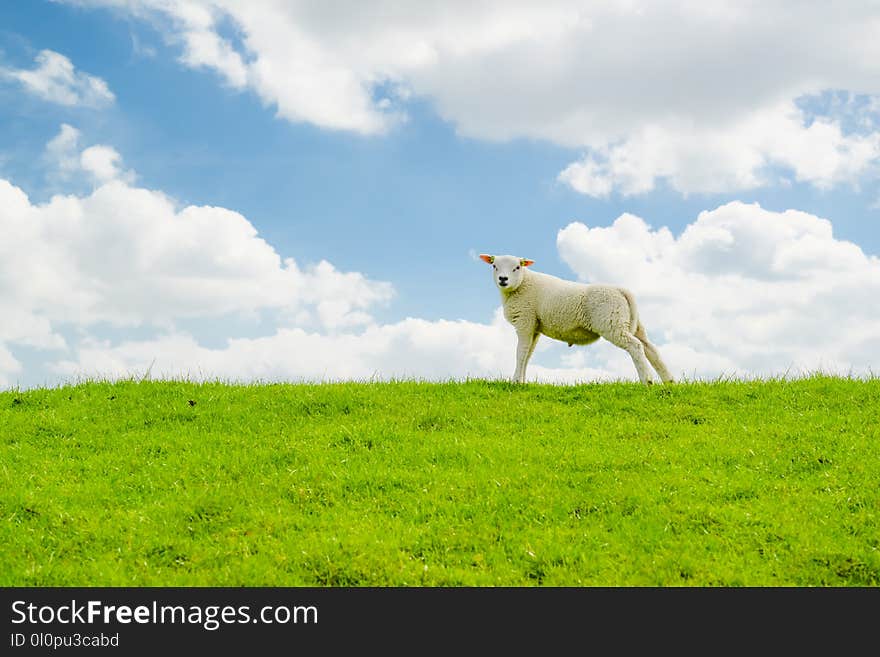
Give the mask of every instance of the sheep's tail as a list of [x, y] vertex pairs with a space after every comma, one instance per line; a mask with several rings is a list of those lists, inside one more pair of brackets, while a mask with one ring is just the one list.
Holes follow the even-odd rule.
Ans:
[[638, 331], [640, 322], [636, 303], [633, 294], [628, 290], [624, 288], [619, 288], [627, 302], [630, 310], [630, 331], [634, 334]]

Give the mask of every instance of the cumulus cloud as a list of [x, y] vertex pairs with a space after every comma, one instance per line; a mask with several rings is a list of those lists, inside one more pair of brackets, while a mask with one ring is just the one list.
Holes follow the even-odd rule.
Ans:
[[[515, 337], [498, 309], [490, 323], [410, 318], [383, 325], [372, 319], [372, 309], [388, 302], [394, 293], [391, 284], [372, 280], [358, 272], [344, 272], [325, 260], [306, 266], [280, 256], [243, 215], [225, 208], [206, 206], [181, 207], [161, 192], [138, 187], [116, 176], [117, 157], [88, 159], [98, 147], [80, 150], [81, 133], [65, 124], [47, 147], [47, 157], [70, 176], [87, 170], [95, 175], [96, 186], [90, 193], [57, 195], [44, 203], [35, 203], [12, 182], [0, 179], [0, 229], [6, 238], [0, 244], [0, 386], [14, 385], [25, 372], [13, 349], [22, 344], [48, 353], [49, 370], [64, 381], [81, 377], [157, 376], [251, 380], [312, 380], [414, 378], [508, 377], [513, 364]], [[178, 328], [184, 320], [214, 318], [222, 322], [231, 314], [253, 318], [263, 337], [228, 337], [221, 346], [205, 346], [197, 335]], [[615, 372], [589, 361], [561, 367], [546, 366], [540, 358], [552, 348], [547, 341], [540, 344], [530, 379], [559, 382], [615, 378]], [[153, 333], [153, 337], [115, 341], [98, 337], [107, 325]], [[106, 158], [110, 165], [106, 175], [99, 175]]]
[[[358, 273], [342, 273], [325, 261], [302, 269], [292, 258], [284, 259], [260, 237], [251, 223], [239, 213], [223, 208], [204, 206], [178, 207], [165, 195], [116, 180], [106, 183], [87, 196], [57, 195], [44, 205], [33, 205], [23, 191], [4, 180], [0, 180], [0, 229], [6, 237], [0, 247], [0, 263], [7, 294], [18, 301], [18, 306], [50, 321], [85, 325], [106, 322], [116, 325], [168, 324], [179, 318], [216, 316], [231, 313], [252, 313], [262, 309], [278, 309], [289, 313], [330, 300], [335, 304], [332, 311], [319, 314], [324, 326], [363, 322], [370, 316], [358, 313], [391, 297], [390, 284], [370, 281]], [[0, 336], [6, 322], [0, 319]]]
[[[246, 380], [322, 380], [406, 377], [431, 379], [511, 376], [516, 336], [498, 311], [490, 322], [409, 318], [384, 324], [374, 321], [372, 311], [392, 298], [393, 286], [320, 260], [306, 267], [280, 255], [242, 214], [220, 206], [181, 206], [161, 192], [138, 187], [117, 175], [120, 160], [92, 147], [80, 150], [80, 133], [65, 125], [47, 149], [63, 171], [92, 173], [97, 184], [90, 193], [57, 195], [44, 203], [34, 203], [20, 187], [0, 178], [0, 366], [0, 386], [13, 385], [25, 371], [17, 346], [51, 351], [52, 369], [58, 377], [143, 375]], [[880, 363], [880, 260], [834, 235], [829, 220], [795, 210], [775, 212], [736, 201], [702, 213], [678, 235], [626, 213], [606, 228], [575, 222], [558, 232], [560, 256], [582, 280], [625, 284], [635, 291], [646, 326], [674, 373], [695, 376], [784, 374], [818, 369], [861, 373]], [[562, 382], [636, 378], [628, 355], [605, 342], [574, 350], [543, 338], [528, 373], [531, 380]], [[238, 337], [224, 333], [224, 319], [231, 315], [253, 318], [263, 337]], [[105, 325], [139, 329], [140, 337], [114, 341], [100, 336]], [[219, 320], [211, 345], [183, 321]]]
[[35, 58], [36, 67], [32, 69], [22, 69], [4, 68], [0, 69], [0, 76], [18, 81], [31, 93], [51, 102], [67, 106], [101, 107], [114, 102], [115, 97], [103, 79], [76, 70], [72, 62], [65, 56], [51, 50], [41, 50]]
[[83, 344], [77, 351], [77, 360], [60, 361], [55, 368], [60, 373], [71, 376], [98, 373], [108, 377], [129, 377], [149, 370], [152, 376], [163, 377], [218, 378], [240, 380], [315, 380], [413, 378], [459, 378], [467, 374], [500, 373], [512, 356], [514, 339], [497, 320], [492, 324], [446, 321], [431, 322], [411, 318], [393, 324], [368, 326], [363, 330], [332, 335], [295, 328], [283, 328], [264, 338], [230, 339], [224, 347], [213, 349], [202, 347], [192, 336], [185, 334], [169, 334], [150, 341], [126, 342], [116, 345], [94, 341]]
[[0, 342], [0, 388], [5, 388], [13, 384], [12, 376], [20, 373], [22, 369], [21, 363], [15, 358], [2, 342]]
[[59, 176], [61, 180], [69, 180], [81, 174], [94, 184], [98, 185], [114, 180], [123, 180], [127, 182], [133, 182], [136, 176], [134, 171], [122, 169], [122, 156], [113, 147], [105, 145], [92, 145], [80, 151], [79, 145], [81, 134], [79, 130], [67, 124], [62, 124], [59, 133], [46, 145], [45, 154], [51, 171]]
[[857, 245], [834, 237], [830, 221], [795, 209], [774, 213], [755, 204], [735, 202], [702, 213], [678, 237], [666, 228], [654, 229], [638, 216], [623, 214], [609, 227], [589, 227], [576, 221], [559, 231], [557, 243], [561, 257], [585, 282], [618, 282], [632, 288], [640, 302], [640, 312], [650, 333], [660, 337], [661, 351], [673, 370], [704, 376], [727, 374], [778, 374], [820, 370], [863, 373], [880, 364], [880, 307], [872, 300], [880, 298], [880, 258], [865, 254]]
[[[213, 69], [232, 87], [252, 89], [284, 119], [365, 134], [382, 134], [405, 116], [407, 97], [427, 98], [465, 136], [492, 140], [543, 139], [584, 152], [559, 178], [577, 191], [596, 196], [645, 193], [662, 180], [684, 193], [742, 190], [774, 183], [767, 169], [780, 166], [795, 179], [824, 188], [877, 175], [879, 126], [868, 116], [877, 109], [880, 16], [871, 0], [848, 2], [846, 12], [831, 4], [777, 0], [760, 4], [681, 0], [585, 3], [578, 0], [449, 2], [445, 0], [369, 5], [353, 2], [294, 3], [271, 0], [76, 0], [77, 4], [114, 7], [153, 20], [182, 50], [181, 61], [189, 66]], [[804, 116], [795, 103], [817, 97], [827, 90], [849, 90], [869, 98], [855, 117], [868, 133], [855, 135], [830, 109], [817, 120]]]
[[[880, 312], [873, 300], [880, 296], [880, 261], [853, 244], [836, 238], [828, 220], [798, 211], [774, 212], [736, 201], [700, 214], [681, 234], [650, 226], [639, 217], [625, 213], [609, 227], [591, 227], [575, 222], [558, 232], [560, 254], [582, 281], [624, 283], [636, 293], [645, 325], [674, 374], [687, 377], [798, 375], [814, 371], [865, 374], [880, 364]], [[376, 287], [358, 274], [340, 272], [325, 262], [304, 273], [303, 290], [297, 301], [315, 321], [310, 325], [293, 322], [270, 328], [263, 337], [229, 337], [222, 345], [206, 346], [193, 334], [168, 326], [154, 338], [113, 341], [84, 336], [51, 369], [60, 377], [163, 377], [246, 381], [384, 379], [396, 378], [439, 379], [471, 377], [506, 378], [512, 370], [516, 338], [498, 308], [491, 322], [409, 319], [383, 324], [366, 319], [345, 320], [346, 313], [322, 315], [321, 304], [342, 301], [352, 289]], [[636, 380], [632, 363], [624, 352], [602, 341], [576, 350], [543, 338], [529, 370], [529, 380], [566, 383], [600, 380]], [[251, 303], [271, 306], [273, 287], [280, 284], [286, 298], [285, 271], [268, 246], [244, 240], [250, 271], [233, 262], [220, 278], [236, 299], [256, 294], [253, 281], [262, 280], [268, 295]], [[140, 322], [160, 310], [173, 319], [191, 312], [162, 282], [150, 283], [136, 266], [133, 274], [114, 268], [111, 280], [133, 299], [156, 298], [157, 307], [141, 306]], [[80, 281], [58, 295], [81, 295], [76, 308], [102, 309], [98, 316], [135, 321], [115, 294], [99, 298]], [[157, 268], [179, 283], [198, 272], [224, 269], [216, 260], [183, 262], [172, 253]], [[197, 313], [219, 313], [227, 310], [206, 286], [187, 299]], [[244, 227], [224, 210], [212, 209], [221, 213], [210, 222], [221, 234], [238, 230], [223, 226], [227, 220]], [[7, 352], [7, 376], [20, 365]], [[136, 264], [141, 256], [130, 251], [123, 260]], [[367, 294], [364, 308], [384, 297]], [[216, 243], [228, 254], [228, 235]], [[8, 328], [3, 338], [23, 339]], [[40, 326], [26, 331], [33, 340]], [[185, 243], [182, 251], [195, 255]], [[45, 312], [34, 316], [46, 322]]]
[[102, 145], [96, 145], [84, 149], [80, 155], [80, 162], [82, 169], [90, 175], [96, 182], [103, 183], [123, 177], [121, 165], [121, 156], [114, 148]]
[[[686, 378], [714, 378], [720, 376], [794, 376], [817, 371], [862, 375], [880, 366], [880, 310], [873, 301], [880, 296], [880, 261], [849, 242], [835, 238], [829, 220], [799, 211], [774, 212], [737, 201], [700, 214], [681, 234], [650, 226], [640, 217], [625, 213], [609, 227], [591, 227], [575, 222], [558, 232], [558, 252], [583, 281], [623, 283], [635, 291], [645, 325], [675, 375]], [[117, 343], [88, 340], [78, 345], [72, 356], [58, 361], [53, 369], [62, 376], [132, 377], [149, 371], [152, 376], [204, 379], [321, 381], [347, 379], [508, 377], [512, 371], [516, 337], [498, 309], [490, 323], [409, 318], [395, 323], [340, 327], [337, 332], [285, 326], [259, 338], [230, 338], [222, 346], [206, 347], [194, 335], [173, 331], [152, 339]], [[603, 341], [584, 348], [571, 348], [543, 338], [529, 369], [529, 380], [563, 383], [603, 380], [637, 380], [629, 355]]]
[[804, 112], [791, 101], [772, 108], [760, 108], [737, 123], [721, 129], [680, 125], [674, 123], [646, 125], [619, 143], [597, 149], [561, 172], [558, 179], [580, 192], [597, 197], [607, 197], [614, 189], [624, 195], [635, 195], [652, 191], [662, 178], [681, 193], [712, 193], [756, 188], [775, 182], [774, 167], [791, 172], [797, 181], [810, 183], [821, 189], [828, 189], [838, 184], [857, 181], [867, 173], [876, 176], [880, 153], [880, 131], [867, 134], [845, 134], [839, 121], [822, 116], [808, 123]]
[[47, 143], [45, 151], [47, 163], [64, 178], [68, 177], [82, 168], [79, 156], [78, 145], [81, 134], [79, 130], [67, 124], [62, 124], [58, 134]]
[[[283, 328], [266, 337], [229, 339], [223, 347], [205, 348], [191, 335], [183, 333], [166, 334], [151, 340], [127, 341], [117, 344], [89, 339], [77, 347], [75, 359], [61, 359], [52, 366], [54, 371], [69, 379], [100, 377], [112, 379], [148, 376], [155, 378], [182, 378], [194, 380], [275, 381], [389, 380], [394, 379], [441, 380], [472, 378], [507, 378], [512, 370], [516, 340], [499, 307], [490, 323], [409, 318], [394, 323], [368, 326], [360, 330], [334, 334], [322, 333], [295, 328]], [[578, 363], [555, 367], [541, 365], [540, 352], [549, 350], [547, 341], [539, 344], [535, 363], [530, 366], [528, 380], [555, 383], [576, 383], [588, 381], [633, 378], [610, 369]]]
[[[69, 347], [62, 330], [65, 326], [87, 331], [99, 323], [123, 327], [147, 326], [171, 328], [177, 320], [235, 315], [255, 317], [263, 311], [275, 312], [283, 321], [329, 331], [371, 323], [371, 309], [390, 300], [394, 290], [389, 283], [374, 281], [357, 272], [342, 272], [325, 260], [303, 267], [291, 258], [282, 258], [243, 215], [228, 209], [208, 206], [181, 206], [160, 192], [132, 186], [120, 173], [118, 153], [109, 146], [94, 146], [78, 152], [79, 131], [66, 124], [46, 149], [61, 170], [71, 173], [81, 170], [92, 175], [97, 185], [91, 193], [58, 195], [41, 204], [32, 202], [25, 192], [7, 180], [0, 179], [0, 305], [0, 346], [18, 344], [45, 349], [63, 349]], [[2, 371], [12, 372], [15, 362], [6, 350], [0, 353]]]
[[239, 89], [245, 87], [248, 81], [248, 70], [241, 57], [228, 42], [209, 29], [191, 29], [184, 31], [183, 38], [186, 47], [181, 61], [194, 68], [204, 67], [216, 69], [229, 85]]

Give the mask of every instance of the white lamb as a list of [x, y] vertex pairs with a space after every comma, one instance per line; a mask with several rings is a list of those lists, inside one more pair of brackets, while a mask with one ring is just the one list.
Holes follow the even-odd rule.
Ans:
[[493, 266], [493, 278], [501, 293], [505, 317], [516, 329], [518, 340], [514, 381], [522, 383], [525, 379], [526, 367], [541, 334], [570, 344], [589, 344], [603, 337], [630, 354], [642, 383], [654, 383], [649, 363], [664, 382], [673, 382], [672, 377], [654, 345], [648, 340], [644, 326], [639, 319], [636, 304], [632, 293], [622, 287], [571, 282], [546, 274], [525, 269], [535, 261], [508, 255], [496, 256], [481, 254], [480, 258]]

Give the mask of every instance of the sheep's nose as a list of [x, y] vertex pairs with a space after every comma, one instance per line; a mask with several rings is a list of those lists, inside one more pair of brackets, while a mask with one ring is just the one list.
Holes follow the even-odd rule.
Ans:
[[507, 276], [499, 276], [499, 282], [505, 283], [506, 281], [507, 283], [508, 278]]

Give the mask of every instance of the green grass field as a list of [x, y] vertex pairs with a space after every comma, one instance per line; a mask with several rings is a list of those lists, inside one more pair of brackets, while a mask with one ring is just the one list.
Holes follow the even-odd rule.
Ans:
[[0, 584], [7, 586], [363, 586], [482, 586], [486, 585], [609, 586], [880, 586], [880, 381], [818, 377], [788, 381], [689, 383], [649, 387], [620, 383], [568, 387], [479, 381], [460, 383], [363, 383], [235, 386], [219, 383], [155, 382], [88, 383], [64, 388], [0, 392]]

